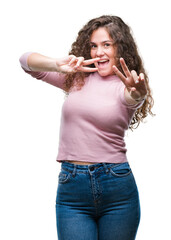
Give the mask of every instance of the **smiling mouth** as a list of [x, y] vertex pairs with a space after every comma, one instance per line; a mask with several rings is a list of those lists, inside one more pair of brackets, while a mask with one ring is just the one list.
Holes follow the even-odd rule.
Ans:
[[99, 68], [101, 68], [106, 67], [109, 62], [109, 60], [101, 60], [97, 62]]

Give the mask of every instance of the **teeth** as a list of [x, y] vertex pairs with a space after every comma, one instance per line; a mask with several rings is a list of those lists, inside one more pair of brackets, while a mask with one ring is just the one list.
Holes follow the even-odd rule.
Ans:
[[105, 62], [109, 60], [107, 60], [101, 60], [98, 62]]

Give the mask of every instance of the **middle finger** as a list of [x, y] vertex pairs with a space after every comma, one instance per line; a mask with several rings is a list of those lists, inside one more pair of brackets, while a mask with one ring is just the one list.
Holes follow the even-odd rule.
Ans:
[[78, 57], [77, 60], [78, 58], [77, 62], [76, 67], [79, 67], [82, 63], [84, 61], [84, 57]]
[[135, 83], [135, 84], [139, 83], [138, 76], [135, 70], [132, 70], [131, 73], [132, 76]]
[[88, 59], [90, 60], [85, 60], [83, 61], [83, 65], [89, 65], [94, 63], [100, 60], [99, 56], [98, 58]]

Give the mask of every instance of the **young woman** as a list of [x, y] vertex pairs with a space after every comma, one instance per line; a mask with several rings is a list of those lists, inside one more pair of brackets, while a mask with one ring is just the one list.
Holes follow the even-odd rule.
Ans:
[[134, 177], [127, 159], [124, 138], [125, 131], [129, 128], [136, 128], [139, 124], [151, 111], [153, 103], [147, 75], [145, 71], [134, 40], [130, 32], [130, 28], [118, 17], [109, 15], [90, 20], [79, 32], [77, 38], [73, 45], [68, 57], [55, 59], [36, 53], [26, 53], [21, 56], [20, 60], [22, 68], [29, 74], [34, 77], [42, 80], [64, 90], [67, 96], [63, 106], [60, 133], [60, 140], [57, 159], [61, 164], [61, 170], [59, 175], [56, 205], [58, 240], [134, 240], [136, 235], [140, 218], [140, 208], [138, 190]]

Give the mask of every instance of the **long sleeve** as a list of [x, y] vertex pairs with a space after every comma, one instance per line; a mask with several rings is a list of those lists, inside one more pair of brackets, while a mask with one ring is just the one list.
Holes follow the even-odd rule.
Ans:
[[20, 64], [24, 71], [30, 75], [34, 78], [41, 80], [50, 84], [54, 86], [59, 88], [64, 89], [65, 76], [66, 75], [58, 72], [38, 72], [32, 71], [29, 67], [27, 63], [27, 60], [29, 56], [32, 52], [26, 52], [19, 58]]

